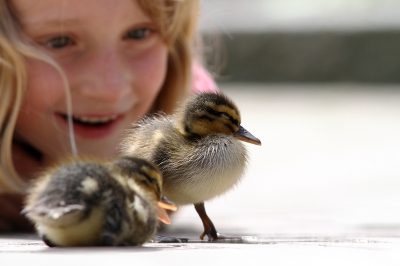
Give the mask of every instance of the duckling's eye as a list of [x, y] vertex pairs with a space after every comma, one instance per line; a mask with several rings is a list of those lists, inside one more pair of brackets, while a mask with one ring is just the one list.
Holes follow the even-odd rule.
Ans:
[[237, 126], [239, 126], [239, 124], [238, 120], [234, 118], [229, 114], [226, 112], [221, 112], [219, 113], [220, 117], [225, 117], [223, 118], [227, 119], [233, 124]]
[[230, 119], [231, 117], [228, 113], [224, 112], [222, 112], [221, 111], [220, 116], [222, 116], [226, 118]]
[[148, 180], [141, 180], [141, 183], [147, 186], [149, 185], [149, 184]]

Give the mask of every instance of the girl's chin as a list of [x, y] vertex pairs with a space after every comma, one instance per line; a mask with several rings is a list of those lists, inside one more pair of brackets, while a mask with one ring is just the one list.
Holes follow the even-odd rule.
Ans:
[[[115, 134], [123, 120], [124, 116], [120, 114], [115, 120], [105, 123], [94, 124], [78, 122], [73, 120], [73, 130], [76, 136], [85, 139], [96, 139], [105, 138]], [[61, 122], [66, 129], [68, 129], [68, 122], [66, 116], [58, 114], [56, 114], [57, 120]]]

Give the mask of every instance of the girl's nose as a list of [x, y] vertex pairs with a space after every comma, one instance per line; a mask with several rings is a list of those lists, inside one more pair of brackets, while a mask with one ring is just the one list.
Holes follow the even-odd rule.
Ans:
[[94, 51], [90, 53], [84, 58], [82, 58], [82, 68], [78, 69], [83, 73], [76, 73], [82, 77], [79, 83], [81, 96], [94, 98], [97, 100], [112, 103], [118, 102], [125, 97], [131, 92], [132, 88], [131, 79], [132, 81], [132, 73], [129, 73], [127, 64], [128, 62], [116, 51], [109, 49], [104, 49], [100, 51]]

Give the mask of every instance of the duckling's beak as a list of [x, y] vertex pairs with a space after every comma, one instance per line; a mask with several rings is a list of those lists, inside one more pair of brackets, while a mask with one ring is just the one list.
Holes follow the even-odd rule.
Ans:
[[177, 206], [171, 201], [166, 198], [167, 197], [162, 196], [162, 198], [157, 203], [157, 211], [158, 219], [162, 221], [162, 222], [166, 224], [170, 224], [171, 222], [171, 221], [167, 212], [165, 211], [168, 210], [175, 211], [177, 210]]
[[157, 205], [162, 208], [167, 210], [176, 211], [178, 209], [174, 202], [170, 201], [169, 199], [164, 196], [162, 196], [160, 200], [160, 201], [157, 202]]
[[261, 141], [257, 138], [254, 136], [244, 128], [240, 125], [238, 130], [234, 135], [236, 138], [242, 141], [261, 146]]

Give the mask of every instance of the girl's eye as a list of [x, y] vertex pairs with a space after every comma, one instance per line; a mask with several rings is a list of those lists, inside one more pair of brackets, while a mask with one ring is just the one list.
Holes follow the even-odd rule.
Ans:
[[53, 38], [45, 42], [44, 43], [45, 46], [56, 49], [64, 48], [66, 46], [72, 43], [72, 40], [68, 37], [64, 36], [60, 36], [60, 37]]
[[141, 28], [139, 29], [135, 29], [127, 33], [126, 37], [129, 38], [133, 39], [138, 40], [142, 39], [146, 37], [150, 34], [150, 29], [145, 28]]

